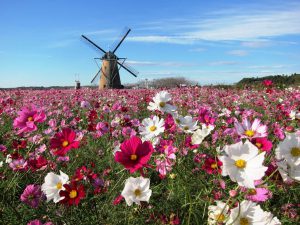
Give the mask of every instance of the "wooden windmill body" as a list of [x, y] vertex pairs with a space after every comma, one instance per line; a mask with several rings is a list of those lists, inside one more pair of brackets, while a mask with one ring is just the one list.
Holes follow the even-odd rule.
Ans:
[[104, 55], [100, 58], [94, 58], [102, 60], [102, 64], [101, 67], [97, 73], [92, 80], [91, 83], [93, 83], [98, 76], [99, 74], [100, 78], [99, 83], [99, 88], [100, 90], [109, 88], [120, 89], [124, 87], [121, 83], [120, 75], [119, 74], [119, 70], [121, 67], [128, 71], [131, 74], [136, 77], [137, 77], [138, 72], [136, 71], [127, 64], [125, 62], [125, 58], [120, 58], [115, 55], [115, 53], [118, 48], [124, 40], [130, 31], [130, 29], [127, 29], [125, 34], [120, 41], [112, 51], [105, 51], [89, 39], [83, 35], [81, 36], [84, 38], [94, 46], [98, 49], [104, 53]]

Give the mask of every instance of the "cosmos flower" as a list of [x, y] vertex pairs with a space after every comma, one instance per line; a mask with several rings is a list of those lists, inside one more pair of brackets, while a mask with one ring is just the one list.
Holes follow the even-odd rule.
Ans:
[[263, 82], [262, 82], [265, 87], [268, 87], [272, 85], [273, 83], [273, 81], [271, 80], [265, 79], [267, 80], [263, 80]]
[[158, 116], [154, 116], [153, 119], [149, 118], [147, 118], [143, 119], [141, 126], [139, 128], [140, 133], [144, 138], [145, 140], [149, 140], [155, 137], [164, 132], [164, 119], [159, 119], [159, 117]]
[[198, 130], [199, 126], [197, 126], [197, 121], [193, 120], [194, 119], [190, 116], [184, 116], [186, 117], [179, 116], [179, 122], [178, 124], [181, 129], [186, 133], [193, 133], [197, 128]]
[[262, 125], [260, 119], [257, 119], [257, 118], [253, 121], [252, 125], [248, 119], [243, 119], [242, 123], [241, 124], [237, 122], [233, 125], [235, 125], [236, 132], [242, 137], [240, 138], [247, 138], [252, 139], [250, 138], [266, 137], [267, 135], [267, 127], [266, 125]]
[[217, 159], [211, 157], [207, 157], [209, 158], [206, 158], [204, 164], [202, 165], [202, 169], [208, 173], [209, 174], [219, 174], [217, 173], [221, 174], [221, 172], [222, 162]]
[[222, 175], [225, 176], [229, 175], [230, 179], [235, 182], [238, 182], [239, 186], [244, 186], [248, 188], [255, 188], [254, 181], [262, 178], [265, 174], [267, 168], [262, 165], [264, 158], [265, 152], [259, 153], [258, 149], [252, 143], [247, 140], [243, 145], [242, 141], [235, 144], [225, 146], [224, 150], [227, 155], [219, 156], [220, 162], [221, 160], [223, 164], [222, 169]]
[[279, 160], [285, 159], [288, 163], [288, 164], [292, 166], [295, 165], [299, 165], [300, 163], [300, 136], [295, 133], [291, 133], [293, 134], [286, 134], [286, 138], [281, 142], [280, 142], [275, 151], [276, 155], [276, 158]]
[[70, 183], [72, 184], [65, 184], [63, 185], [64, 189], [59, 192], [61, 198], [60, 203], [68, 204], [69, 206], [72, 205], [78, 205], [81, 199], [85, 198], [85, 193], [83, 185], [76, 186], [78, 185], [74, 182]]
[[248, 189], [246, 192], [248, 193], [245, 195], [246, 199], [255, 202], [264, 202], [270, 198], [271, 196], [271, 195], [270, 191], [266, 188], [261, 187], [257, 188], [257, 187], [253, 189]]
[[259, 150], [264, 151], [268, 153], [270, 153], [271, 150], [273, 146], [271, 141], [270, 141], [266, 138], [255, 138], [251, 139], [251, 141]]
[[33, 208], [37, 208], [41, 199], [42, 199], [42, 193], [41, 188], [39, 185], [29, 184], [31, 185], [27, 185], [22, 194], [20, 198], [21, 200], [21, 201], [30, 206]]
[[148, 162], [154, 150], [151, 143], [148, 141], [143, 142], [140, 138], [134, 136], [129, 139], [124, 141], [120, 146], [120, 151], [116, 151], [115, 154], [115, 161], [121, 163], [124, 167], [130, 171], [130, 173], [134, 173], [135, 171], [144, 167], [147, 166], [147, 162]]
[[133, 178], [135, 177], [131, 177], [126, 180], [124, 188], [121, 194], [125, 199], [126, 202], [128, 206], [130, 206], [134, 203], [140, 205], [140, 202], [143, 201], [149, 202], [152, 192], [153, 191], [149, 189], [150, 187], [150, 179], [141, 177]]
[[37, 123], [41, 123], [45, 121], [46, 120], [46, 116], [44, 112], [40, 110], [39, 110], [34, 106], [30, 107], [32, 108], [27, 107], [23, 107], [18, 113], [18, 117], [16, 118], [15, 119], [13, 123], [14, 128], [18, 128], [19, 129], [17, 133], [18, 134], [20, 134], [26, 132], [32, 132], [36, 130], [37, 130], [36, 122]]
[[276, 163], [278, 167], [279, 172], [284, 182], [289, 183], [294, 181], [292, 180], [295, 180], [300, 181], [300, 164], [298, 165], [291, 165], [285, 160], [283, 160]]
[[63, 128], [61, 132], [56, 133], [54, 137], [50, 140], [50, 148], [54, 150], [53, 153], [54, 155], [61, 156], [65, 156], [66, 153], [73, 148], [75, 148], [75, 149], [79, 147], [79, 141], [76, 141], [76, 133], [72, 130], [69, 128]]
[[11, 169], [12, 167], [13, 171], [22, 171], [26, 170], [27, 166], [27, 164], [28, 164], [26, 160], [22, 159], [13, 159], [9, 164], [9, 165]]
[[273, 225], [278, 225], [282, 223], [278, 223], [276, 219], [275, 219], [271, 213], [263, 211], [260, 206], [253, 202], [247, 200], [243, 200], [238, 206], [231, 210], [229, 217], [229, 220], [225, 223], [228, 225], [251, 225], [268, 225], [272, 224]]
[[83, 108], [87, 109], [91, 108], [91, 106], [89, 102], [87, 101], [81, 101], [80, 103], [80, 107]]
[[205, 124], [202, 124], [202, 128], [201, 129], [197, 129], [193, 134], [191, 138], [191, 144], [194, 145], [198, 145], [202, 143], [202, 142], [205, 138], [205, 137], [209, 135], [210, 133], [214, 128], [215, 127], [208, 125], [210, 126], [206, 126]]
[[153, 111], [158, 110], [162, 112], [171, 112], [176, 110], [176, 107], [169, 104], [168, 103], [170, 100], [171, 102], [171, 95], [166, 91], [162, 91], [158, 93], [153, 98], [153, 102], [150, 102], [148, 107], [146, 108], [149, 110]]
[[29, 225], [53, 225], [53, 223], [51, 222], [42, 223], [40, 220], [36, 219], [37, 220], [33, 220], [26, 224]]
[[223, 223], [227, 220], [228, 216], [229, 206], [225, 203], [221, 201], [216, 201], [216, 205], [210, 205], [208, 208], [208, 224], [210, 225], [214, 225], [219, 223]]
[[45, 195], [46, 195], [47, 199], [47, 201], [49, 201], [53, 199], [54, 203], [55, 203], [59, 202], [62, 198], [59, 194], [60, 191], [65, 189], [63, 185], [67, 183], [69, 180], [69, 176], [61, 171], [60, 170], [60, 175], [55, 174], [52, 172], [48, 173], [46, 176], [42, 185], [42, 190]]

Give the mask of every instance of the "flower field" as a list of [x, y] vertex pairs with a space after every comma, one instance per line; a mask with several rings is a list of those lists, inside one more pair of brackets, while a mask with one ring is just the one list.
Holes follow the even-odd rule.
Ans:
[[279, 89], [264, 82], [265, 87], [249, 89], [227, 89], [208, 87], [195, 87], [164, 90], [113, 90], [101, 91], [89, 89], [75, 90], [13, 90], [0, 92], [0, 214], [1, 224], [108, 224], [188, 224], [193, 225], [212, 224], [269, 225], [300, 224], [300, 89], [295, 88]]

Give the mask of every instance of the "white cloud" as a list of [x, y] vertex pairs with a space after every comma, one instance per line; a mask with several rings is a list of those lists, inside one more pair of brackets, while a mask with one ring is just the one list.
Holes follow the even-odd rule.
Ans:
[[244, 56], [248, 55], [248, 52], [244, 50], [234, 50], [227, 52], [229, 55], [240, 56]]
[[182, 44], [191, 44], [202, 41], [242, 41], [242, 45], [246, 47], [261, 47], [270, 44], [270, 39], [280, 36], [300, 34], [300, 25], [299, 21], [300, 9], [300, 4], [287, 4], [283, 5], [285, 6], [270, 8], [272, 7], [258, 9], [248, 8], [239, 8], [221, 11], [217, 12], [213, 12], [199, 19], [194, 18], [174, 21], [170, 20], [154, 24], [161, 29], [157, 30], [159, 33], [162, 29], [173, 35], [162, 35], [158, 34], [154, 35], [139, 35], [131, 37], [127, 40], [141, 42], [167, 43]]
[[240, 63], [236, 61], [213, 61], [215, 62], [211, 62], [207, 65], [213, 66], [217, 66], [232, 65], [236, 65]]
[[127, 60], [126, 62], [131, 65], [138, 66], [160, 66], [173, 67], [190, 66], [195, 66], [199, 64], [195, 63], [188, 63], [184, 62], [170, 61], [143, 61]]

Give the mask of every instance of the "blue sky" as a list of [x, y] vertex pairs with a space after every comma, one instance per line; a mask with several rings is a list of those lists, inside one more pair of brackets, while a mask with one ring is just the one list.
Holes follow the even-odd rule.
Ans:
[[129, 26], [132, 30], [116, 53], [120, 57], [127, 57], [127, 63], [139, 71], [139, 77], [135, 78], [124, 70], [120, 70], [122, 83], [128, 83], [146, 79], [154, 79], [173, 76], [183, 76], [196, 81], [200, 84], [233, 83], [239, 81], [242, 77], [262, 76], [274, 74], [288, 74], [300, 71], [300, 1], [268, 0], [256, 0], [250, 1], [236, 0], [202, 1], [198, 0], [182, 1], [177, 0], [169, 1], [158, 0], [144, 1], [139, 0], [123, 1], [104, 1], [28, 0], [24, 1], [10, 0], [0, 0], [0, 87], [70, 85], [74, 84], [75, 74], [79, 74], [79, 79], [83, 85], [88, 85], [98, 69], [93, 58], [103, 56], [100, 52], [89, 46], [79, 35], [84, 34], [94, 41], [103, 48], [108, 50], [119, 36], [124, 27]]

